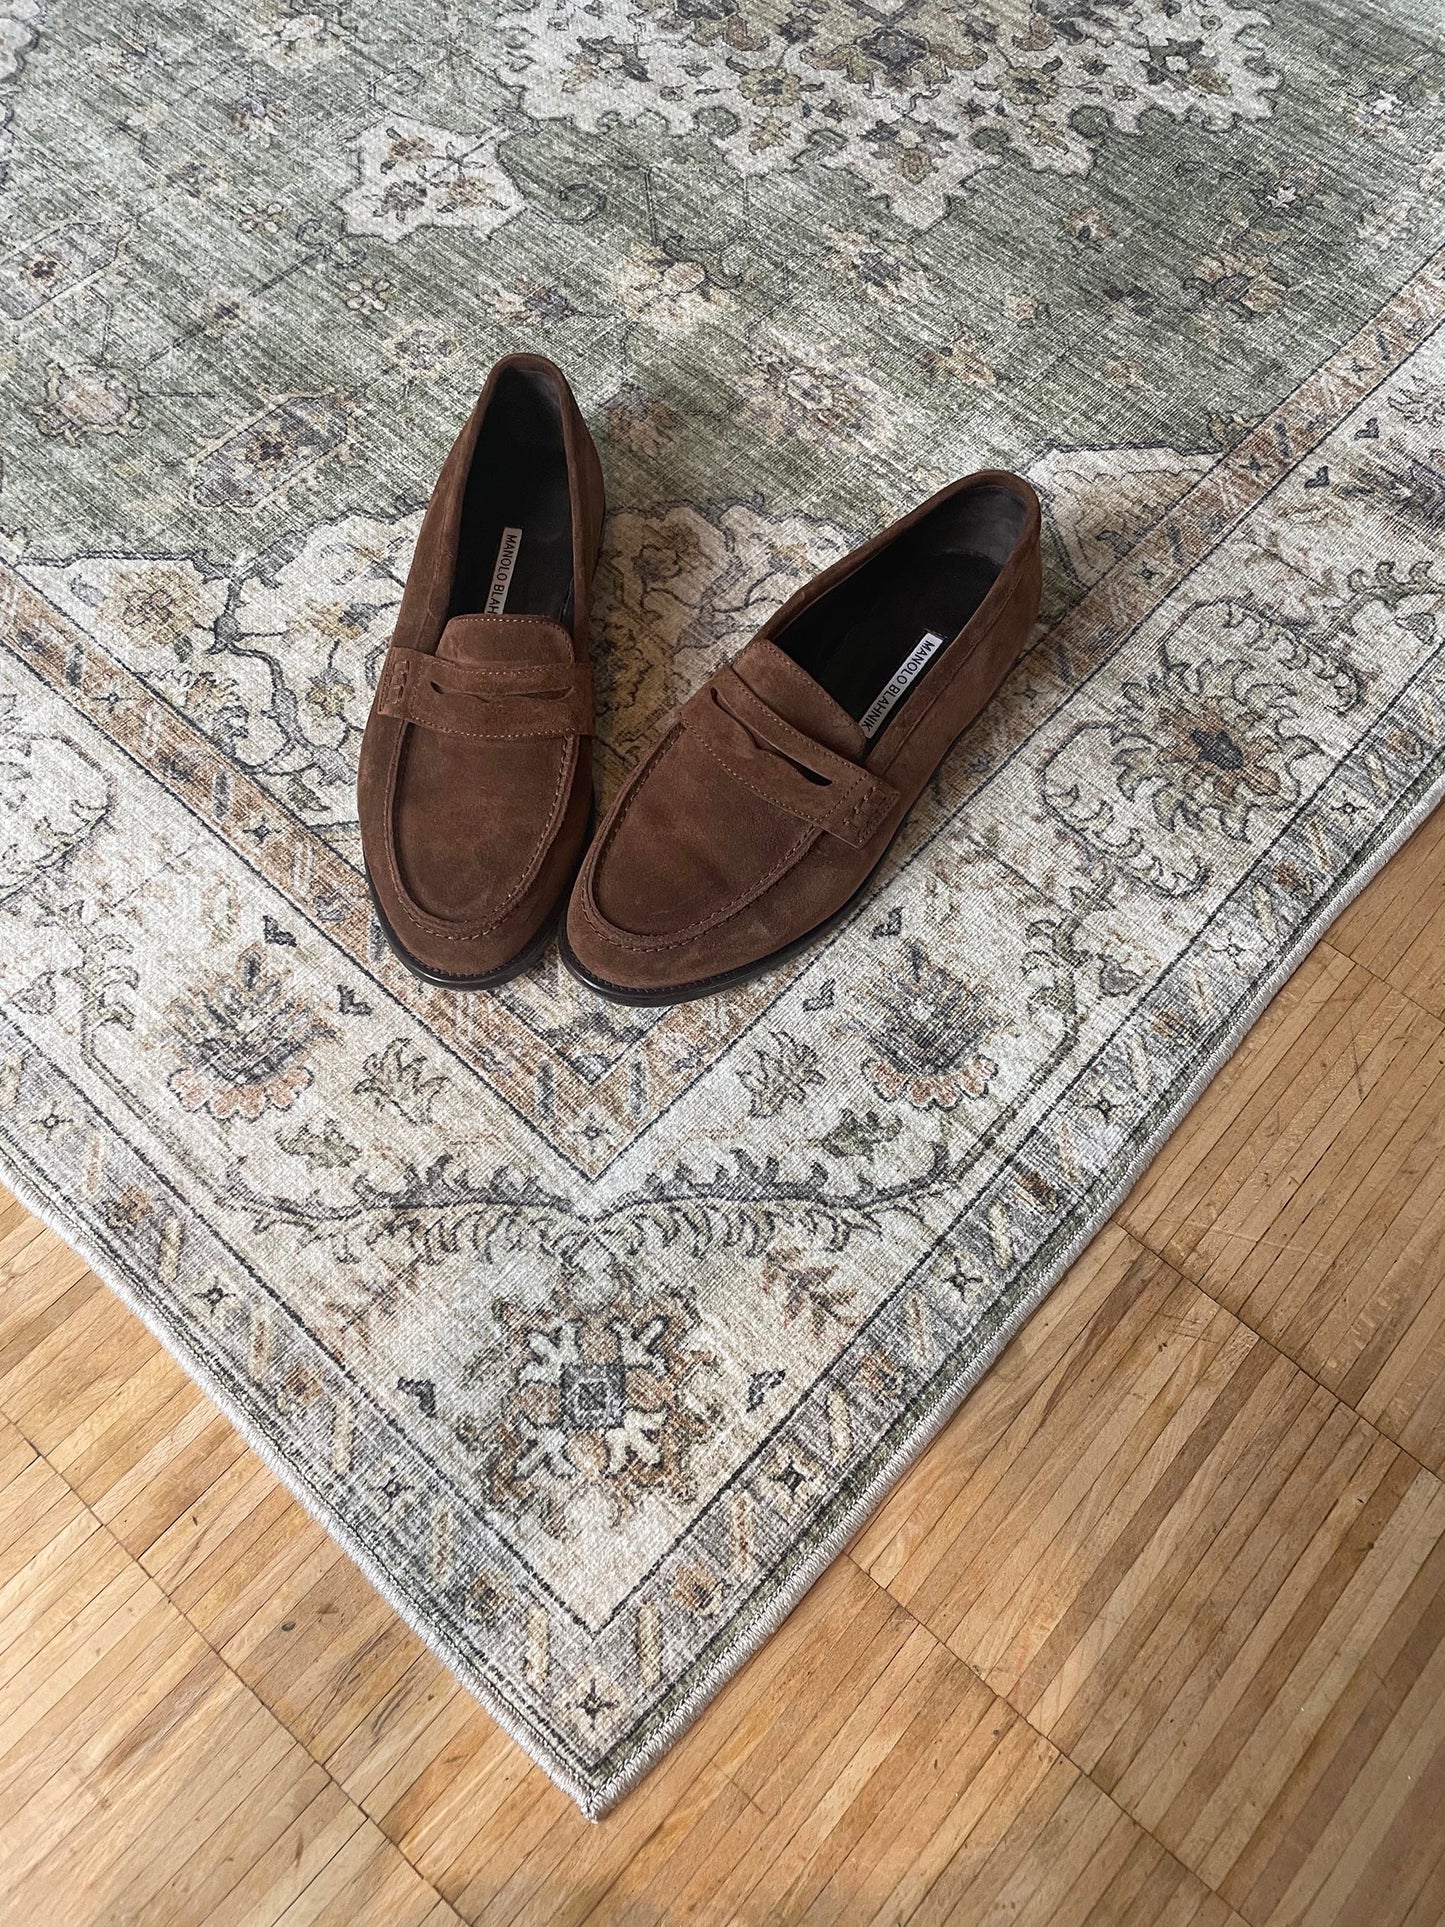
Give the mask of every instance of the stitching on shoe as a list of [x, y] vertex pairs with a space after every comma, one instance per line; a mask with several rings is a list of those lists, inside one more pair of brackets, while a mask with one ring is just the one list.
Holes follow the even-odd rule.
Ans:
[[[827, 777], [830, 782], [855, 787], [860, 779], [869, 775], [864, 766], [808, 735], [775, 709], [737, 673], [733, 665], [729, 663], [728, 668], [750, 698], [768, 713], [771, 720], [780, 726], [785, 739], [791, 739], [808, 750], [821, 753], [825, 760], [841, 766], [847, 774]], [[719, 691], [714, 690], [714, 699], [723, 710], [752, 734], [761, 733], [757, 725], [751, 724], [729, 707]], [[799, 676], [815, 688], [820, 688], [799, 669]], [[800, 756], [792, 760], [803, 761]]]
[[[772, 636], [764, 637], [770, 649], [799, 687], [811, 698], [820, 691], [846, 718], [847, 712], [842, 710], [841, 705], [837, 704], [835, 699], [828, 696], [828, 692], [795, 661]], [[857, 723], [850, 716], [847, 720]]]
[[493, 741], [498, 742], [532, 740], [545, 741], [587, 736], [593, 733], [590, 729], [580, 729], [575, 726], [565, 728], [525, 730], [501, 732], [483, 730], [475, 731], [437, 728], [431, 725], [419, 723], [410, 717], [398, 719], [410, 726], [431, 729], [433, 733], [459, 740]]
[[780, 810], [805, 824], [816, 833], [825, 830], [826, 826], [757, 786], [731, 767], [713, 745], [697, 732], [691, 732], [699, 747], [733, 780], [771, 806]]
[[[750, 890], [730, 898], [715, 915], [670, 936], [653, 938], [624, 930], [607, 919], [595, 901], [595, 881], [608, 848], [649, 780], [654, 776], [664, 757], [676, 748], [684, 726], [673, 723], [673, 738], [665, 738], [658, 747], [653, 764], [642, 766], [637, 783], [610, 827], [606, 839], [595, 844], [585, 866], [585, 883], [578, 898], [583, 915], [602, 938], [624, 952], [678, 948], [722, 924], [776, 883], [795, 864], [821, 831], [816, 824], [786, 850], [776, 865]], [[734, 775], [714, 756], [730, 777]]]
[[455, 942], [475, 942], [490, 934], [512, 914], [534, 881], [554, 833], [561, 798], [569, 773], [575, 769], [575, 757], [569, 746], [562, 753], [557, 781], [543, 830], [531, 853], [520, 881], [506, 897], [493, 918], [484, 925], [448, 926], [420, 907], [405, 887], [397, 868], [393, 817], [396, 798], [397, 769], [405, 728], [412, 726], [402, 721], [391, 763], [385, 794], [386, 817], [384, 842], [390, 879], [409, 921], [441, 940]]
[[852, 810], [841, 821], [842, 826], [857, 826], [863, 834], [863, 843], [869, 841], [879, 825], [889, 816], [901, 797], [895, 787], [891, 797], [884, 791], [864, 792]]
[[[773, 805], [827, 833], [838, 834], [841, 828], [850, 824], [876, 799], [886, 802], [886, 798], [878, 798], [879, 787], [887, 780], [862, 765], [854, 763], [811, 738], [784, 718], [769, 710], [785, 732], [807, 748], [823, 752], [824, 757], [843, 765], [847, 773], [825, 778], [831, 785], [842, 792], [827, 822], [806, 814], [791, 804], [757, 789], [728, 765], [700, 731], [695, 732], [697, 739], [734, 778]], [[731, 718], [751, 734], [760, 734], [759, 730], [733, 711], [716, 694], [714, 698]], [[743, 685], [758, 702], [771, 709], [744, 681]], [[788, 752], [769, 744], [777, 753], [787, 757]], [[887, 814], [889, 803], [882, 813]]]
[[[852, 799], [852, 809], [845, 809], [841, 816], [834, 808], [826, 824], [817, 817], [810, 817], [791, 804], [785, 804], [779, 796], [770, 796], [735, 770], [703, 734], [694, 730], [698, 743], [729, 776], [766, 803], [783, 811], [798, 823], [807, 823], [807, 827], [826, 836], [835, 836], [866, 811], [876, 794], [866, 780], [872, 772], [860, 768], [858, 777], [833, 777], [829, 779], [836, 788], [845, 788], [837, 802], [841, 807]], [[741, 716], [733, 721], [743, 721]]]
[[[595, 712], [583, 723], [567, 718], [566, 727], [526, 729], [502, 732], [480, 729], [475, 731], [424, 723], [409, 715], [396, 713], [403, 710], [414, 664], [419, 657], [437, 661], [430, 653], [393, 648], [383, 668], [382, 679], [390, 674], [394, 686], [387, 691], [379, 678], [377, 697], [383, 713], [405, 726], [433, 729], [437, 733], [465, 740], [509, 741], [595, 735]], [[578, 663], [572, 662], [573, 681], [567, 689], [545, 692], [523, 691], [515, 700], [572, 700], [584, 694]], [[511, 677], [519, 671], [546, 668], [554, 665], [524, 663], [500, 665], [451, 665], [486, 677]], [[577, 707], [594, 712], [590, 683], [584, 687], [587, 700]], [[437, 692], [443, 696], [466, 698], [471, 693], [463, 689]], [[445, 668], [451, 659], [439, 659]], [[521, 622], [532, 618], [512, 618]], [[479, 700], [494, 700], [489, 695]]]

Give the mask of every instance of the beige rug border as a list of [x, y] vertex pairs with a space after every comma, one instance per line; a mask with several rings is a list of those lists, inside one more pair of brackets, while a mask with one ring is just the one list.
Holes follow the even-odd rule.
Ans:
[[383, 1566], [260, 1432], [202, 1358], [187, 1356], [179, 1339], [110, 1268], [85, 1235], [75, 1236], [61, 1223], [61, 1206], [39, 1196], [26, 1180], [5, 1169], [3, 1180], [23, 1207], [74, 1251], [144, 1325], [189, 1378], [196, 1382], [278, 1480], [344, 1551], [403, 1622], [513, 1740], [595, 1822], [604, 1817], [644, 1776], [787, 1617], [879, 1506], [894, 1484], [931, 1444], [1007, 1345], [1094, 1238], [1253, 1024], [1322, 938], [1323, 930], [1343, 912], [1445, 798], [1444, 768], [1387, 839], [1327, 899], [1258, 985], [1225, 1035], [1181, 1093], [1151, 1142], [1115, 1172], [1096, 1220], [1072, 1239], [1008, 1315], [964, 1376], [889, 1461], [829, 1535], [789, 1579], [777, 1598], [745, 1627], [729, 1653], [727, 1666], [699, 1682], [605, 1791], [589, 1788], [568, 1771], [544, 1760], [534, 1738], [464, 1654], [414, 1612]]

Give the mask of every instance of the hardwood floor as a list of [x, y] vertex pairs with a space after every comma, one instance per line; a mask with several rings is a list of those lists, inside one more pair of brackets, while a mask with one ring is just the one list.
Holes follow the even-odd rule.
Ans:
[[1445, 1905], [1445, 811], [1394, 860], [1294, 977], [1116, 1215], [855, 1542], [652, 1776], [601, 1826], [591, 1827], [444, 1673], [135, 1320], [61, 1243], [12, 1202], [0, 1215], [0, 1917], [18, 1922], [255, 1923], [859, 1922], [1224, 1923], [1440, 1927]]

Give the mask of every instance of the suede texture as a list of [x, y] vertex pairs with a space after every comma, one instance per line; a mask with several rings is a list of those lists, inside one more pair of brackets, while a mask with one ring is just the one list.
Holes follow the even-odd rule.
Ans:
[[[573, 889], [565, 926], [564, 959], [598, 989], [635, 1001], [675, 1001], [726, 987], [785, 955], [840, 912], [874, 871], [922, 788], [1013, 666], [1037, 617], [1041, 587], [1039, 504], [1026, 481], [990, 470], [951, 485], [809, 583], [731, 661], [680, 707], [670, 728], [626, 782], [594, 839]], [[857, 651], [867, 648], [872, 621], [866, 585], [912, 579], [889, 552], [906, 541], [905, 563], [946, 520], [977, 536], [996, 572], [966, 620], [908, 687], [871, 742], [857, 718], [789, 653], [789, 644], [828, 664], [830, 679], [867, 688], [850, 657], [850, 625], [865, 610]], [[978, 568], [976, 556], [929, 553], [927, 569], [942, 587]]]
[[[420, 532], [360, 753], [358, 805], [369, 884], [393, 947], [422, 975], [466, 984], [503, 978], [528, 957], [555, 920], [584, 848], [592, 812], [592, 686], [588, 648], [589, 588], [600, 540], [604, 503], [600, 461], [561, 371], [541, 356], [514, 356], [498, 363], [441, 471]], [[477, 555], [467, 504], [483, 494], [507, 515], [507, 476], [475, 473], [490, 447], [511, 448], [505, 435], [483, 433], [489, 408], [511, 405], [519, 383], [555, 404], [560, 435], [535, 453], [535, 463], [565, 465], [565, 476], [545, 477], [570, 517], [548, 580], [531, 588], [557, 604], [556, 616], [455, 607], [472, 598], [491, 558]]]

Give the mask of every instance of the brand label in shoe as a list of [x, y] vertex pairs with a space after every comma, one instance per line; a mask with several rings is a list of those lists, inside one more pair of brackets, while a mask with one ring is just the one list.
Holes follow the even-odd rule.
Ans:
[[945, 637], [934, 632], [926, 632], [895, 671], [878, 695], [859, 720], [865, 738], [874, 736], [902, 697], [945, 642]]
[[484, 608], [486, 614], [499, 614], [503, 612], [520, 549], [522, 529], [508, 526], [504, 528]]

